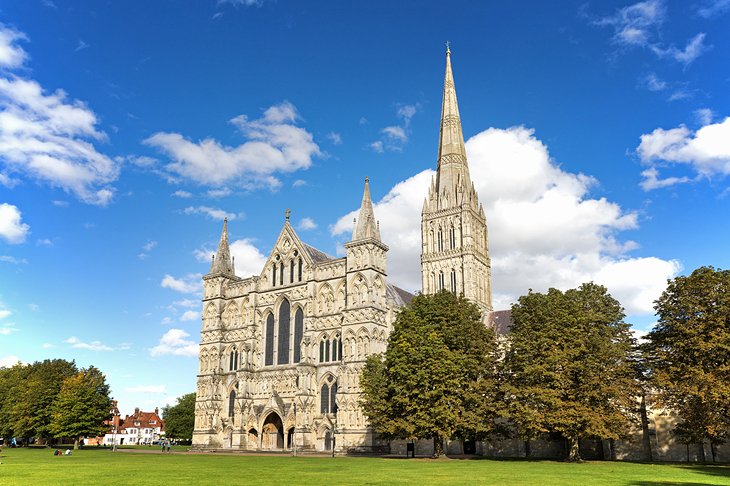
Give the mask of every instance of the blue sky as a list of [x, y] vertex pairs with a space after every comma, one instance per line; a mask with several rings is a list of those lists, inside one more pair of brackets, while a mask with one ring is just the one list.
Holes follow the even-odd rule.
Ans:
[[195, 388], [201, 284], [226, 215], [239, 276], [258, 273], [291, 207], [293, 224], [303, 240], [331, 254], [341, 254], [368, 175], [389, 256], [390, 280], [410, 290], [419, 290], [419, 212], [435, 165], [446, 40], [450, 40], [455, 79], [473, 178], [488, 217], [495, 303], [503, 309], [528, 289], [569, 288], [591, 279], [608, 286], [640, 333], [654, 323], [652, 304], [669, 278], [703, 265], [729, 268], [730, 147], [730, 0], [561, 2], [439, 2], [169, 1], [139, 2], [28, 0], [0, 5], [0, 365], [59, 357], [102, 368], [123, 411], [158, 407]]

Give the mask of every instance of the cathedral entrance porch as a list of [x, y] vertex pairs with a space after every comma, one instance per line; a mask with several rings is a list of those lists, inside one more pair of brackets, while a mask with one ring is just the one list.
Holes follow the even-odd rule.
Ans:
[[262, 429], [261, 448], [265, 450], [282, 450], [284, 447], [284, 432], [282, 420], [276, 412], [271, 412], [266, 418]]

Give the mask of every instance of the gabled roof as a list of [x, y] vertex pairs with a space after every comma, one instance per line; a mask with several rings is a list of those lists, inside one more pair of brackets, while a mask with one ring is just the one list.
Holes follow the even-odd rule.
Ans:
[[495, 334], [498, 336], [507, 336], [511, 331], [513, 323], [511, 314], [511, 310], [506, 310], [491, 311], [487, 315], [487, 326], [494, 330]]
[[387, 282], [386, 287], [387, 296], [393, 299], [395, 303], [398, 307], [402, 307], [410, 303], [414, 296], [414, 295], [407, 291]]
[[303, 247], [307, 252], [314, 263], [323, 263], [329, 261], [337, 259], [309, 245], [302, 242]]

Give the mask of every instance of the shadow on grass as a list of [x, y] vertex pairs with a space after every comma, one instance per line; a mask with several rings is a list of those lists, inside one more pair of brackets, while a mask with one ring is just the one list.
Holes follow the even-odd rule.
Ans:
[[[673, 467], [703, 475], [711, 476], [715, 478], [727, 478], [727, 484], [730, 484], [730, 466], [726, 465], [695, 465], [697, 466], [675, 464]], [[716, 484], [718, 483], [696, 482], [685, 482], [663, 481], [650, 481], [644, 480], [642, 481], [634, 481], [626, 484], [630, 486], [672, 486], [676, 485], [689, 486], [705, 486], [708, 484]]]

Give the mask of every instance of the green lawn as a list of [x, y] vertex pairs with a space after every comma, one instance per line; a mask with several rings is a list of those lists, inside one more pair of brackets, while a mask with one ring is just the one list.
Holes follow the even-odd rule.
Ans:
[[363, 458], [339, 457], [335, 458], [278, 456], [169, 454], [132, 452], [113, 452], [101, 449], [88, 449], [76, 451], [70, 456], [54, 457], [51, 449], [13, 449], [5, 448], [0, 459], [0, 485], [119, 484], [139, 485], [254, 484], [326, 485], [401, 484], [469, 484], [600, 485], [730, 485], [730, 466], [692, 466], [672, 464], [644, 464], [613, 462], [591, 462], [572, 464], [548, 461], [499, 461], [482, 459], [472, 460], [447, 459], [443, 460]]

